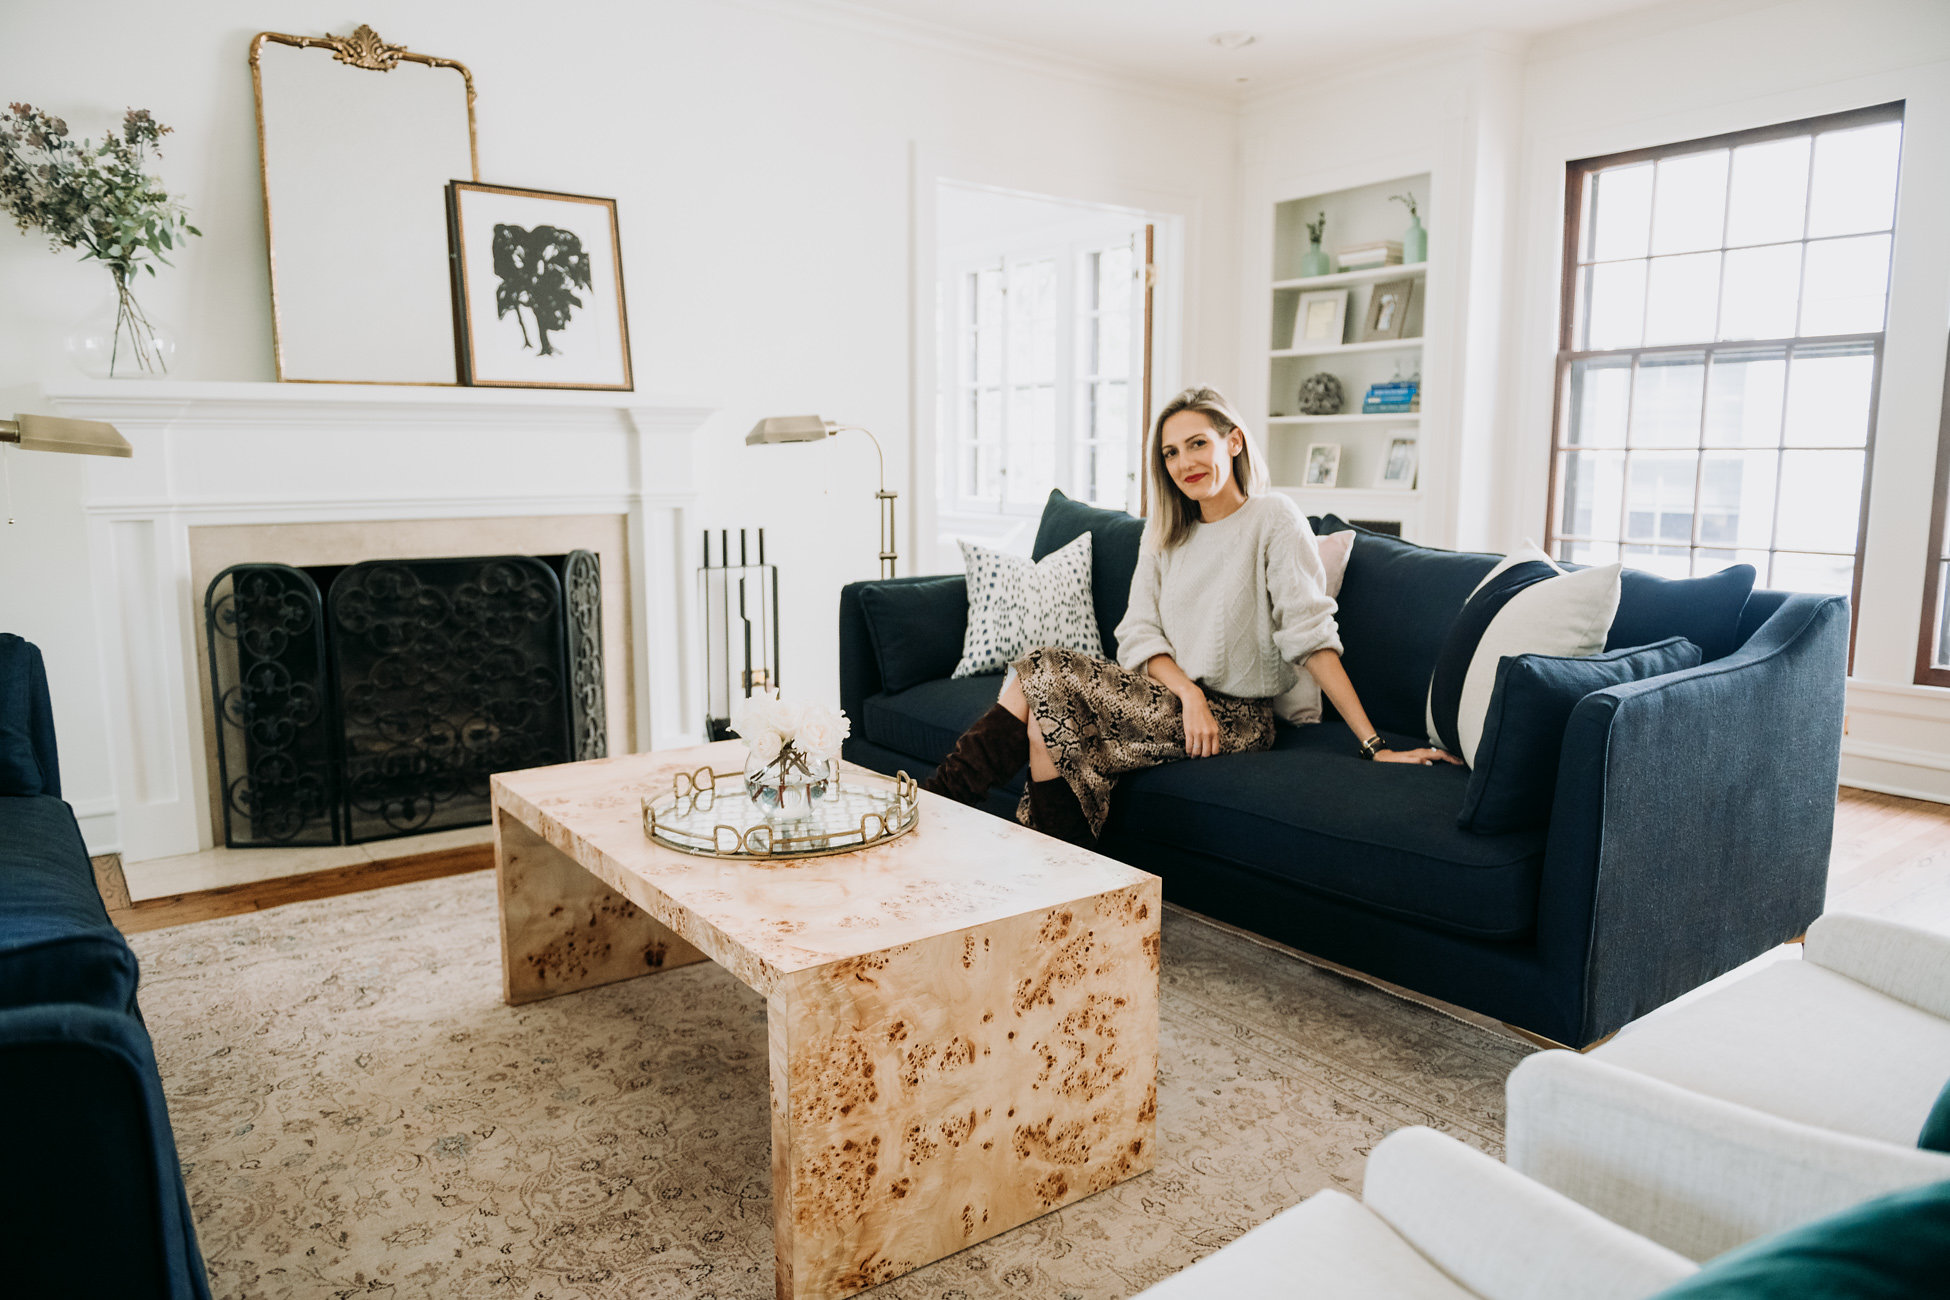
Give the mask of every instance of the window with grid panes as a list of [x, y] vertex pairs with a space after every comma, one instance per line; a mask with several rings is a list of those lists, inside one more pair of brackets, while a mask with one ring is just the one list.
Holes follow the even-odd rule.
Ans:
[[1039, 509], [1053, 486], [1091, 504], [1126, 507], [1137, 434], [1131, 394], [1135, 367], [1136, 263], [1133, 241], [1005, 257], [958, 273], [954, 280], [952, 354], [943, 397], [956, 448], [952, 495], [960, 505], [1025, 511]]
[[1882, 347], [1901, 133], [1900, 104], [1570, 164], [1565, 292], [1553, 442], [1551, 549], [1562, 560], [1627, 564], [1680, 578], [1751, 562], [1759, 586], [1847, 594], [1854, 588]]
[[1915, 681], [1919, 684], [1950, 688], [1950, 358], [1947, 357], [1943, 398], [1939, 413], [1938, 454], [1922, 617], [1919, 633]]

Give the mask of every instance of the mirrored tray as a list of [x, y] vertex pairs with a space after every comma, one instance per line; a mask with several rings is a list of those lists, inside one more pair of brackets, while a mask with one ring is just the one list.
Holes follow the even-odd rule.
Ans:
[[708, 767], [676, 774], [670, 796], [641, 798], [644, 833], [654, 842], [682, 852], [725, 858], [765, 859], [813, 857], [854, 851], [893, 840], [913, 829], [918, 821], [918, 784], [903, 771], [889, 781], [842, 781], [806, 815], [770, 821], [745, 793], [743, 772], [715, 772]]

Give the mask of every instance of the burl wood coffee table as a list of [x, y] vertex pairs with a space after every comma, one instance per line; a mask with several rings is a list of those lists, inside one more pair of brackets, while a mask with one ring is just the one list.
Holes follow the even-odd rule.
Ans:
[[[506, 1001], [517, 1004], [712, 959], [767, 999], [771, 1080], [772, 1174], [778, 1297], [840, 1297], [883, 1282], [1151, 1168], [1154, 1153], [1161, 886], [1159, 878], [927, 793], [913, 833], [858, 853], [759, 863], [682, 854], [649, 841], [640, 825], [640, 796], [666, 796], [678, 771], [741, 769], [743, 745], [726, 743], [496, 775], [492, 784]], [[848, 780], [877, 779], [849, 767]]]

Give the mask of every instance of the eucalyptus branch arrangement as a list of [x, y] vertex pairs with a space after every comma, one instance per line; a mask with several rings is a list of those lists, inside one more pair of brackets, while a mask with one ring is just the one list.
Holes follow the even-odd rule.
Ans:
[[189, 222], [186, 207], [166, 191], [159, 177], [147, 171], [151, 150], [160, 155], [160, 140], [173, 129], [156, 121], [147, 109], [128, 109], [119, 130], [98, 142], [74, 139], [65, 121], [30, 104], [16, 102], [0, 115], [0, 204], [24, 233], [41, 230], [54, 250], [77, 249], [83, 258], [104, 262], [116, 282], [118, 305], [113, 347], [119, 353], [123, 331], [129, 332], [139, 369], [161, 368], [162, 358], [152, 345], [155, 331], [132, 297], [130, 283], [140, 269], [156, 275], [156, 264], [170, 265], [167, 254], [187, 237], [202, 234]]
[[1412, 220], [1419, 220], [1419, 213], [1417, 201], [1412, 191], [1408, 191], [1403, 194], [1389, 196], [1390, 201], [1403, 203], [1406, 207]]
[[1325, 223], [1325, 214], [1322, 210], [1315, 219], [1305, 223], [1307, 229], [1310, 242], [1316, 244], [1320, 243], [1324, 235]]

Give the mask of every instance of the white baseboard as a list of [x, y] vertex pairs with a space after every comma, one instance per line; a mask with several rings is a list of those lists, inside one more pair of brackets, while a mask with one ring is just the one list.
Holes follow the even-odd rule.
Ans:
[[105, 797], [70, 802], [89, 854], [95, 856], [121, 852], [122, 847], [117, 803], [114, 798]]
[[1909, 747], [1844, 739], [1839, 784], [1872, 791], [1929, 801], [1950, 804], [1950, 758], [1942, 754]]

